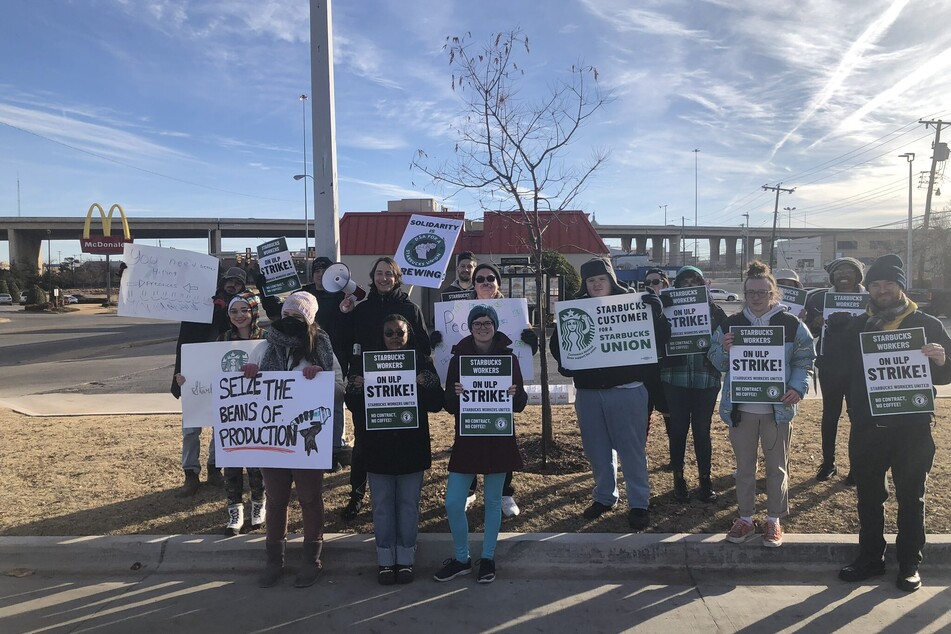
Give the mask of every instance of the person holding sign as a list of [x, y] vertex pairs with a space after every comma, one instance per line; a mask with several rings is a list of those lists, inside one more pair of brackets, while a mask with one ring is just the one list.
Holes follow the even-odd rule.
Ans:
[[[851, 425], [849, 455], [857, 489], [857, 507], [859, 522], [859, 557], [839, 571], [839, 578], [850, 583], [885, 574], [884, 556], [886, 551], [884, 505], [887, 498], [886, 475], [890, 468], [898, 507], [896, 547], [899, 570], [895, 585], [900, 589], [911, 593], [922, 585], [919, 570], [925, 538], [925, 499], [927, 478], [934, 461], [935, 446], [931, 430], [933, 422], [933, 385], [951, 383], [951, 364], [947, 363], [946, 351], [951, 347], [951, 339], [939, 320], [918, 310], [917, 305], [905, 295], [906, 280], [902, 259], [892, 253], [879, 258], [868, 268], [865, 279], [870, 295], [866, 314], [858, 316], [841, 313], [830, 315], [827, 321], [830, 334], [842, 339], [846, 345], [843, 363], [854, 369], [865, 367], [865, 372], [851, 371], [848, 389]], [[923, 385], [905, 398], [898, 392], [872, 406], [872, 392], [883, 379], [910, 378]], [[863, 362], [863, 339], [878, 343], [873, 367]], [[914, 350], [923, 365], [911, 362], [910, 345], [922, 346]], [[896, 358], [892, 352], [906, 350]], [[913, 343], [916, 330], [919, 334], [917, 342]]]
[[[296, 485], [303, 521], [303, 560], [294, 583], [295, 587], [307, 587], [315, 583], [322, 569], [320, 558], [323, 542], [323, 506], [322, 493], [323, 471], [314, 469], [263, 468], [263, 474], [268, 505], [266, 520], [266, 541], [267, 565], [259, 580], [260, 587], [270, 587], [276, 584], [283, 573], [286, 535], [288, 527], [288, 507], [292, 483]], [[315, 320], [318, 307], [317, 299], [308, 292], [299, 291], [290, 295], [282, 305], [282, 317], [272, 323], [267, 336], [267, 343], [258, 347], [247, 364], [242, 367], [245, 378], [254, 378], [259, 372], [301, 370], [306, 379], [313, 379], [320, 371], [332, 371], [337, 375], [335, 397], [343, 395], [344, 386], [329, 336], [319, 328]]]
[[[445, 560], [443, 568], [435, 573], [434, 580], [443, 582], [471, 572], [472, 565], [468, 543], [468, 524], [465, 508], [470, 485], [475, 474], [483, 474], [484, 508], [484, 537], [477, 581], [481, 583], [492, 583], [496, 575], [494, 556], [502, 516], [501, 505], [503, 483], [507, 472], [521, 470], [523, 463], [515, 437], [513, 413], [523, 411], [528, 401], [517, 359], [511, 349], [511, 340], [498, 330], [499, 323], [496, 311], [489, 306], [477, 305], [471, 309], [468, 318], [469, 335], [454, 346], [445, 391], [445, 407], [456, 419], [455, 437], [448, 467], [449, 473], [445, 502], [454, 548], [454, 556]], [[472, 412], [471, 403], [480, 403], [487, 415], [470, 417], [463, 425], [464, 411]], [[468, 380], [464, 375], [464, 364], [466, 373], [481, 376], [480, 380]], [[472, 389], [464, 389], [462, 380], [471, 385]], [[498, 412], [506, 408], [507, 415]]]
[[[779, 303], [780, 295], [775, 281], [767, 265], [757, 260], [749, 264], [744, 283], [745, 304], [742, 311], [727, 318], [714, 333], [708, 357], [715, 367], [724, 373], [719, 415], [729, 426], [729, 433], [736, 460], [736, 485], [739, 513], [726, 538], [732, 543], [742, 543], [756, 536], [757, 526], [754, 520], [758, 445], [762, 445], [766, 466], [767, 492], [767, 519], [763, 541], [765, 547], [780, 547], [784, 537], [779, 519], [788, 515], [789, 460], [788, 455], [792, 431], [792, 420], [797, 412], [797, 405], [807, 393], [815, 355], [812, 337], [802, 322]], [[748, 365], [756, 367], [757, 362], [767, 365], [769, 369], [780, 362], [785, 371], [785, 391], [771, 387], [762, 391], [769, 400], [757, 402], [734, 402], [732, 386], [733, 375]], [[735, 358], [731, 353], [738, 328], [760, 327], [763, 332], [771, 332], [770, 326], [781, 328], [783, 356], [782, 360]]]
[[[668, 431], [670, 443], [670, 463], [673, 471], [674, 497], [678, 502], [688, 502], [690, 496], [684, 476], [684, 463], [688, 431], [692, 428], [700, 485], [696, 498], [711, 504], [719, 498], [713, 487], [711, 477], [712, 450], [711, 431], [712, 417], [720, 387], [721, 373], [710, 361], [705, 354], [701, 353], [668, 355], [661, 359], [661, 378], [670, 412]], [[706, 283], [701, 270], [692, 266], [684, 266], [678, 272], [674, 281], [674, 289], [704, 287]], [[724, 312], [708, 294], [709, 316], [708, 332], [712, 333], [727, 318]]]
[[[377, 579], [381, 585], [403, 584], [413, 582], [419, 515], [419, 504], [425, 471], [431, 467], [431, 451], [428, 412], [437, 412], [443, 408], [443, 390], [431, 359], [413, 355], [415, 332], [406, 317], [394, 314], [387, 316], [382, 328], [387, 351], [408, 351], [415, 361], [415, 371], [411, 372], [414, 386], [400, 381], [402, 372], [388, 372], [378, 370], [381, 365], [399, 365], [396, 361], [380, 363], [373, 359], [380, 357], [368, 351], [364, 353], [377, 366], [376, 379], [393, 380], [382, 385], [366, 385], [363, 359], [351, 372], [348, 383], [346, 403], [353, 416], [354, 425], [362, 429], [361, 446], [366, 465], [371, 493], [374, 532], [379, 570]], [[367, 390], [398, 393], [400, 401], [412, 400], [416, 405], [409, 414], [405, 409], [394, 423], [367, 429]], [[410, 391], [413, 399], [405, 398]]]
[[[646, 449], [649, 414], [647, 382], [659, 377], [659, 363], [654, 363], [570, 370], [564, 367], [560, 338], [556, 330], [548, 346], [559, 364], [559, 373], [572, 378], [577, 391], [575, 406], [585, 454], [591, 465], [594, 481], [592, 504], [582, 513], [585, 519], [594, 520], [615, 507], [619, 498], [617, 475], [618, 457], [623, 467], [628, 505], [628, 524], [634, 531], [643, 531], [649, 524], [649, 507], [650, 493]], [[584, 263], [579, 270], [583, 283], [577, 299], [605, 297], [630, 293], [632, 300], [638, 296], [619, 284], [609, 259], [596, 257]], [[660, 296], [649, 292], [639, 295], [641, 302], [650, 307], [650, 315], [645, 317], [653, 322], [657, 348], [662, 348], [670, 339], [671, 329], [669, 321], [664, 317]]]

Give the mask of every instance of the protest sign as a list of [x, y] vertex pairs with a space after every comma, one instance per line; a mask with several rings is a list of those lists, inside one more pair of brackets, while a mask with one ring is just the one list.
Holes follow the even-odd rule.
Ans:
[[854, 315], [859, 315], [865, 313], [869, 297], [868, 293], [838, 293], [830, 290], [824, 295], [823, 318], [823, 322], [821, 342], [819, 353], [820, 355], [824, 353], [825, 344], [827, 332], [827, 321], [829, 316], [833, 314], [842, 312]]
[[798, 318], [805, 308], [807, 290], [794, 287], [790, 287], [779, 285], [778, 288], [782, 295], [781, 303], [789, 307], [789, 312]]
[[264, 340], [240, 340], [236, 341], [183, 344], [181, 351], [181, 373], [187, 381], [181, 387], [182, 415], [182, 426], [186, 428], [199, 427], [210, 427], [218, 417], [217, 400], [214, 394], [214, 384], [223, 372], [228, 373], [236, 372], [247, 362], [252, 351], [258, 346], [264, 343]]
[[784, 345], [784, 328], [780, 326], [732, 326], [729, 331], [735, 336], [729, 354], [731, 390], [731, 402], [736, 403], [779, 403], [786, 391], [786, 379]]
[[561, 354], [561, 366], [569, 370], [590, 369], [656, 363], [658, 356], [651, 307], [640, 299], [640, 294], [626, 293], [621, 295], [557, 302], [555, 311], [559, 346]]
[[262, 467], [308, 469], [330, 469], [332, 464], [334, 388], [334, 372], [319, 372], [314, 379], [307, 380], [300, 371], [260, 372], [255, 378], [247, 379], [239, 374], [220, 374], [214, 385], [217, 413], [215, 422], [216, 466], [221, 467]]
[[269, 296], [295, 291], [302, 288], [298, 274], [284, 237], [269, 241], [257, 246], [258, 261], [261, 273], [265, 280], [264, 286], [261, 290], [264, 295]]
[[512, 384], [512, 358], [508, 356], [460, 356], [460, 382], [464, 388], [459, 400], [459, 423], [461, 436], [510, 436], [514, 434], [512, 397], [507, 393]]
[[443, 341], [434, 348], [434, 358], [436, 369], [441, 381], [445, 383], [448, 372], [448, 365], [452, 356], [451, 350], [457, 343], [470, 334], [467, 322], [469, 313], [474, 305], [486, 305], [492, 307], [499, 317], [499, 330], [512, 340], [512, 349], [519, 361], [519, 367], [524, 381], [531, 381], [534, 377], [534, 366], [531, 347], [521, 341], [521, 334], [524, 329], [529, 327], [527, 300], [521, 299], [459, 300], [452, 302], [438, 302], [434, 304], [435, 328], [443, 335]]
[[219, 262], [215, 257], [191, 251], [126, 243], [123, 249], [123, 260], [127, 268], [121, 279], [119, 293], [117, 315], [128, 317], [140, 317], [169, 321], [187, 321], [201, 323], [212, 323], [213, 297], [217, 291]]
[[437, 218], [413, 214], [407, 225], [394, 258], [401, 267], [403, 284], [416, 285], [432, 288], [439, 288], [444, 284], [446, 267], [452, 259], [452, 252], [464, 222], [450, 218]]
[[864, 369], [871, 414], [875, 416], [927, 412], [935, 412], [929, 359], [920, 350], [926, 343], [924, 328], [912, 328], [889, 331], [865, 332], [860, 333]]
[[418, 400], [415, 350], [410, 350], [363, 352], [364, 372], [364, 387], [366, 422], [367, 431], [401, 429], [414, 429], [419, 427], [418, 410]]
[[670, 298], [672, 305], [664, 308], [664, 313], [671, 325], [672, 332], [670, 341], [666, 345], [666, 354], [672, 356], [705, 353], [709, 350], [711, 340], [710, 309], [706, 287], [696, 287], [663, 289], [661, 293]]

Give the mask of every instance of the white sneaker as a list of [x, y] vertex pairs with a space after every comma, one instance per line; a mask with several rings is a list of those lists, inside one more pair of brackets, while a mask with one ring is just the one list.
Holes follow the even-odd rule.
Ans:
[[266, 518], [266, 500], [264, 499], [258, 501], [251, 499], [251, 525], [252, 529], [256, 529], [264, 525]]
[[516, 516], [520, 513], [520, 509], [515, 501], [513, 496], [502, 496], [501, 501], [501, 506], [502, 512], [505, 517], [511, 517]]
[[228, 522], [226, 526], [226, 530], [229, 535], [234, 536], [239, 535], [244, 524], [244, 505], [239, 503], [230, 505], [227, 507], [228, 515]]
[[472, 494], [468, 495], [466, 499], [464, 510], [468, 511], [473, 504], [474, 504], [476, 500], [476, 496], [473, 492]]

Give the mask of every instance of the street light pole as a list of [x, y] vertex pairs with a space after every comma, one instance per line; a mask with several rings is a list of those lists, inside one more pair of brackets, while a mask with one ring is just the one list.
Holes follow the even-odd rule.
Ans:
[[747, 254], [749, 227], [749, 221], [750, 213], [744, 213], [745, 220], [744, 227], [741, 238], [742, 242], [741, 261], [741, 266], [740, 277], [742, 277], [746, 268], [748, 259]]
[[[699, 149], [694, 149], [693, 152], [695, 155], [695, 232], [698, 225], [698, 159]], [[695, 259], [695, 262], [699, 262], [697, 255], [698, 242], [695, 236], [693, 255]]]
[[797, 209], [796, 207], [784, 207], [784, 211], [787, 211], [788, 217], [788, 229], [791, 229], [791, 213]]
[[667, 210], [668, 204], [663, 204], [665, 205], [659, 205], [659, 208], [663, 208], [664, 212], [664, 226], [668, 225], [667, 224]]
[[[908, 196], [908, 222], [906, 248], [906, 269], [913, 271], [912, 266], [913, 248], [912, 244], [913, 226], [913, 172], [912, 167], [915, 156], [914, 152], [900, 154], [899, 157], [906, 159], [909, 169]], [[914, 275], [912, 274], [911, 284], [914, 285]]]
[[[301, 93], [300, 98], [302, 106], [303, 145], [303, 160], [304, 176], [308, 176], [307, 163], [306, 104], [307, 95]], [[305, 239], [304, 262], [306, 263], [309, 253], [308, 207], [307, 184], [305, 179], [304, 188], [304, 235]], [[295, 175], [295, 180], [299, 180]], [[315, 238], [315, 247], [316, 245], [316, 236]]]
[[51, 230], [47, 228], [48, 244], [48, 255], [47, 266], [48, 272], [49, 294], [49, 301], [51, 304], [54, 303], [53, 285], [52, 275], [51, 258]]

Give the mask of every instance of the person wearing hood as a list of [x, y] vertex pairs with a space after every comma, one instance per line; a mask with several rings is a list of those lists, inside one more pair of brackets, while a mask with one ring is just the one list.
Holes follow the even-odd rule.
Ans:
[[[350, 376], [349, 365], [365, 351], [381, 350], [385, 349], [383, 326], [386, 317], [393, 314], [400, 315], [410, 323], [415, 334], [414, 345], [418, 358], [429, 358], [432, 354], [432, 347], [421, 310], [402, 289], [402, 271], [399, 265], [392, 257], [384, 256], [376, 260], [370, 270], [371, 285], [366, 298], [357, 304], [353, 295], [345, 297], [340, 306], [342, 317], [338, 322], [341, 344], [348, 354], [348, 361], [343, 363], [346, 376]], [[363, 508], [367, 484], [367, 472], [360, 448], [362, 432], [355, 427], [350, 470], [350, 480], [351, 490], [348, 503], [340, 515], [347, 521], [353, 521]]]
[[[864, 264], [850, 256], [834, 259], [826, 267], [832, 288], [814, 293], [808, 300], [805, 308], [806, 316], [804, 320], [817, 340], [816, 348], [819, 355], [816, 361], [818, 380], [822, 395], [823, 410], [821, 422], [822, 461], [815, 476], [818, 481], [826, 481], [837, 474], [835, 454], [838, 423], [842, 413], [842, 404], [845, 397], [846, 409], [850, 408], [848, 386], [852, 369], [847, 362], [842, 350], [843, 343], [837, 336], [824, 331], [823, 311], [826, 293], [830, 291], [841, 293], [866, 293], [863, 283]], [[846, 479], [846, 484], [853, 484], [850, 473]]]
[[[667, 402], [670, 408], [670, 421], [668, 432], [670, 443], [670, 462], [673, 473], [674, 497], [679, 502], [689, 502], [690, 496], [684, 475], [684, 463], [688, 432], [692, 429], [699, 479], [699, 488], [696, 494], [697, 498], [706, 503], [716, 502], [718, 495], [713, 488], [711, 476], [712, 460], [711, 428], [713, 413], [720, 387], [721, 373], [710, 361], [704, 353], [667, 356], [661, 359], [661, 378]], [[674, 281], [674, 288], [705, 287], [706, 282], [700, 269], [692, 266], [684, 266], [678, 272]], [[710, 333], [714, 332], [726, 318], [723, 309], [708, 296], [710, 316]]]
[[499, 318], [494, 308], [486, 305], [476, 305], [471, 309], [467, 319], [470, 334], [453, 347], [445, 388], [445, 410], [455, 415], [455, 436], [448, 467], [449, 475], [446, 489], [445, 506], [451, 531], [454, 551], [452, 557], [445, 560], [441, 569], [434, 574], [435, 581], [445, 582], [471, 572], [472, 566], [468, 542], [469, 528], [465, 508], [471, 482], [475, 474], [483, 474], [484, 516], [484, 536], [477, 578], [478, 583], [491, 583], [496, 578], [495, 551], [502, 514], [502, 488], [507, 472], [522, 470], [523, 462], [516, 440], [514, 422], [512, 434], [507, 436], [461, 436], [460, 431], [460, 399], [464, 392], [460, 379], [461, 357], [486, 355], [511, 357], [512, 383], [506, 390], [512, 401], [513, 414], [523, 411], [528, 401], [518, 360], [511, 348], [512, 340], [498, 330]]
[[[739, 513], [726, 538], [733, 543], [742, 543], [756, 536], [757, 524], [753, 518], [755, 507], [758, 446], [762, 445], [766, 468], [767, 496], [767, 517], [762, 544], [767, 547], [780, 547], [784, 541], [780, 519], [788, 515], [789, 455], [793, 419], [797, 412], [797, 406], [807, 392], [815, 355], [812, 337], [805, 325], [779, 302], [781, 296], [768, 265], [754, 260], [749, 266], [744, 282], [745, 303], [742, 311], [728, 317], [714, 332], [708, 357], [715, 367], [724, 374], [720, 403], [720, 416], [729, 427], [729, 434], [736, 461], [736, 489]], [[786, 390], [779, 403], [733, 403], [731, 397], [730, 351], [735, 337], [730, 331], [731, 326], [783, 326]]]
[[951, 364], [947, 363], [946, 353], [951, 347], [951, 339], [939, 319], [920, 311], [915, 303], [905, 295], [906, 279], [901, 258], [893, 253], [879, 258], [868, 268], [865, 278], [871, 297], [865, 314], [854, 316], [842, 312], [828, 317], [829, 334], [839, 337], [846, 343], [844, 362], [852, 368], [849, 385], [851, 430], [849, 442], [849, 456], [856, 485], [859, 526], [859, 557], [839, 571], [839, 578], [850, 583], [885, 574], [886, 549], [884, 505], [889, 496], [886, 477], [890, 469], [897, 507], [896, 552], [899, 568], [896, 584], [901, 591], [912, 592], [921, 586], [919, 568], [926, 539], [925, 526], [925, 506], [926, 484], [935, 457], [935, 445], [931, 430], [936, 416], [931, 412], [906, 412], [887, 415], [872, 415], [859, 338], [863, 332], [894, 332], [914, 328], [924, 329], [925, 345], [919, 350], [928, 359], [932, 386], [951, 384]]
[[[628, 506], [628, 524], [634, 531], [643, 531], [649, 524], [650, 491], [646, 451], [649, 397], [645, 382], [659, 378], [659, 363], [577, 370], [568, 370], [561, 365], [560, 344], [557, 331], [550, 338], [549, 347], [559, 366], [559, 372], [564, 376], [571, 377], [577, 391], [575, 407], [584, 450], [591, 466], [594, 483], [592, 504], [582, 513], [585, 519], [594, 520], [616, 507], [619, 497], [617, 476], [618, 458], [623, 468]], [[582, 282], [577, 299], [622, 295], [631, 292], [619, 284], [610, 260], [595, 256], [580, 267]], [[640, 295], [640, 300], [651, 307], [657, 350], [662, 349], [670, 339], [670, 324], [664, 315], [660, 296], [646, 292]]]

